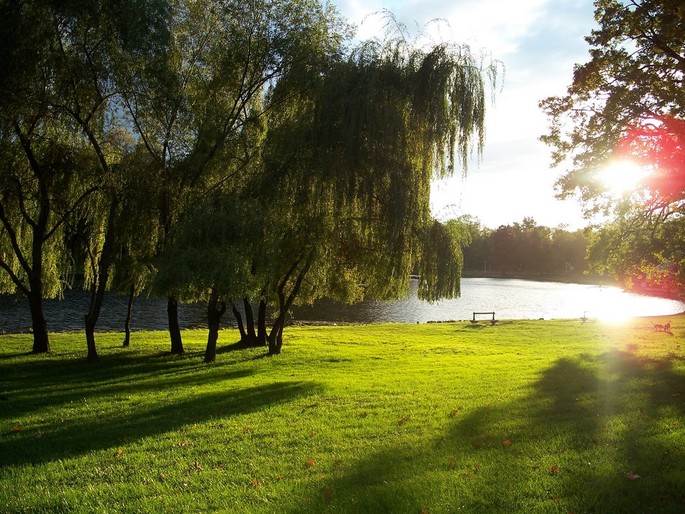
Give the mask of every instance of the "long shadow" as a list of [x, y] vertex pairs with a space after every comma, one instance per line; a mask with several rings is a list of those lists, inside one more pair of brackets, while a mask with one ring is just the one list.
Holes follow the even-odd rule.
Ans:
[[26, 430], [6, 435], [0, 442], [0, 468], [14, 465], [37, 464], [82, 454], [93, 451], [124, 445], [134, 440], [175, 430], [183, 426], [202, 422], [212, 418], [225, 417], [258, 411], [269, 406], [290, 401], [296, 398], [314, 393], [318, 390], [317, 384], [310, 382], [295, 381], [275, 383], [246, 388], [233, 392], [223, 391], [204, 394], [174, 402], [166, 402], [148, 409], [138, 409], [120, 414], [109, 414], [104, 417], [73, 421], [66, 420], [58, 426], [46, 428], [44, 433], [37, 434], [33, 431]]
[[[145, 355], [122, 353], [108, 356], [97, 363], [87, 363], [81, 359], [49, 359], [16, 363], [0, 364], [0, 396], [4, 399], [0, 413], [0, 420], [11, 420], [49, 405], [59, 405], [102, 397], [124, 397], [130, 395], [191, 388], [208, 384], [214, 381], [243, 378], [255, 372], [242, 367], [235, 368], [234, 363], [216, 363], [208, 366], [197, 359], [187, 356]], [[247, 355], [244, 360], [250, 360]]]
[[[325, 490], [311, 491], [309, 504], [299, 506], [291, 512], [320, 512], [330, 509], [337, 512], [420, 512], [424, 510], [444, 512], [512, 512], [533, 506], [541, 512], [605, 512], [607, 503], [622, 512], [684, 512], [685, 505], [685, 448], [682, 444], [671, 447], [649, 436], [664, 410], [675, 411], [682, 418], [685, 413], [685, 374], [672, 370], [669, 358], [645, 360], [630, 352], [608, 352], [602, 355], [560, 359], [542, 374], [529, 395], [515, 403], [478, 408], [449, 422], [444, 435], [426, 440], [421, 447], [387, 447], [355, 463], [328, 482]], [[451, 484], [434, 487], [430, 480], [430, 472], [449, 474]], [[516, 473], [516, 484], [532, 484], [522, 491], [507, 486], [510, 473]], [[609, 462], [582, 462], [586, 454]], [[513, 465], [512, 469], [498, 469], [502, 464]], [[640, 463], [641, 469], [631, 469], [631, 463]], [[516, 457], [501, 457], [506, 450]], [[517, 453], [524, 446], [530, 454]], [[521, 420], [513, 426], [511, 418]], [[650, 383], [648, 392], [641, 388]]]
[[17, 358], [18, 357], [23, 357], [27, 356], [32, 355], [32, 351], [25, 351], [21, 352], [13, 353], [8, 353], [0, 354], [0, 361], [8, 360]]

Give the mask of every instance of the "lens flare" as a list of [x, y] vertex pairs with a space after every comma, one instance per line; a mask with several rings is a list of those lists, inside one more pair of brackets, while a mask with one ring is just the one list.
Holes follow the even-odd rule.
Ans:
[[617, 197], [632, 193], [641, 187], [646, 179], [650, 174], [650, 170], [630, 160], [614, 160], [605, 167], [599, 174], [599, 180], [611, 196]]

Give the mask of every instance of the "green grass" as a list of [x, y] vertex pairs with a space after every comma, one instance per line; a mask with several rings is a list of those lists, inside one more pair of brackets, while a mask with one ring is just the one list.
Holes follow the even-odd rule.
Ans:
[[567, 321], [518, 321], [473, 326], [469, 323], [288, 328], [282, 356], [268, 358], [263, 349], [231, 351], [235, 333], [221, 332], [217, 363], [203, 364], [204, 331], [185, 331], [186, 356], [170, 356], [165, 333], [133, 333], [131, 349], [120, 348], [120, 334], [98, 334], [100, 363], [85, 363], [85, 338], [80, 334], [53, 334], [51, 355], [30, 355], [30, 335], [0, 335], [0, 512], [350, 512], [444, 513], [463, 512], [683, 512], [685, 501], [685, 317], [672, 317], [673, 335], [653, 331], [650, 319], [640, 319], [623, 326]]

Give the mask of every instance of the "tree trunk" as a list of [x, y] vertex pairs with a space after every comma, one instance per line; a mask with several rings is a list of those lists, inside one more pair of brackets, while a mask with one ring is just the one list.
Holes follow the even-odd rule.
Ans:
[[258, 327], [257, 340], [259, 346], [266, 346], [267, 344], [266, 314], [266, 301], [263, 299], [261, 299], [259, 304], [258, 313]]
[[237, 309], [234, 303], [232, 303], [232, 311], [236, 319], [237, 324], [241, 339], [241, 343], [247, 344], [247, 339], [243, 323], [242, 317], [240, 313]]
[[226, 303], [223, 301], [219, 302], [217, 293], [212, 290], [208, 304], [208, 338], [204, 361], [207, 363], [216, 361], [216, 349], [221, 318], [226, 310]]
[[[96, 348], [94, 334], [95, 328], [99, 315], [104, 297], [104, 292], [105, 286], [102, 284], [107, 281], [106, 273], [98, 275], [97, 282], [91, 286], [91, 298], [88, 311], [84, 317], [85, 327], [85, 331], [87, 346], [87, 358], [88, 362], [93, 362], [99, 360]], [[101, 263], [103, 258], [101, 256]]]
[[297, 269], [301, 262], [300, 257], [296, 260], [281, 281], [277, 289], [278, 300], [279, 304], [278, 307], [279, 311], [268, 338], [268, 355], [276, 355], [280, 354], [282, 345], [282, 335], [287, 313], [292, 305], [300, 290], [302, 283], [312, 264], [314, 256], [313, 250], [306, 258], [299, 271], [288, 295], [286, 296], [285, 289], [288, 283]]
[[178, 318], [178, 302], [174, 296], [169, 296], [168, 299], [167, 311], [168, 317], [169, 331], [171, 342], [171, 354], [183, 354], [184, 350]]
[[97, 275], [91, 288], [91, 298], [88, 311], [85, 317], [85, 326], [88, 354], [87, 358], [90, 363], [99, 359], [96, 351], [94, 333], [95, 327], [98, 320], [107, 286], [109, 274], [111, 258], [113, 253], [113, 248], [115, 229], [115, 218], [118, 205], [118, 200], [112, 200], [109, 209], [109, 217], [107, 223], [107, 229], [104, 236], [104, 241], [97, 268]]
[[95, 362], [99, 360], [99, 356], [98, 356], [95, 342], [94, 333], [97, 317], [93, 318], [93, 317], [87, 314], [85, 317], [85, 330], [87, 346], [87, 362]]
[[129, 347], [130, 343], [130, 327], [132, 307], [133, 302], [135, 294], [135, 287], [132, 283], [129, 293], [127, 305], [127, 311], [125, 321], [125, 337], [123, 343], [123, 347]]
[[257, 338], [255, 330], [254, 315], [251, 303], [249, 298], [245, 297], [243, 301], [245, 313], [246, 325], [246, 332], [247, 340], [246, 342], [248, 346], [256, 346], [257, 342]]
[[43, 303], [42, 294], [31, 291], [28, 297], [31, 316], [32, 320], [33, 340], [33, 353], [44, 353], [50, 351], [50, 347], [46, 321], [43, 309]]
[[268, 355], [278, 355], [281, 353], [282, 343], [282, 338], [283, 328], [285, 317], [279, 314], [279, 316], [272, 327], [272, 329], [268, 337]]

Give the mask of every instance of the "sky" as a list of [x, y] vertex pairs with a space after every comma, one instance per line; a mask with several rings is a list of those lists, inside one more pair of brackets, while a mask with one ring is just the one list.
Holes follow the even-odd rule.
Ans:
[[473, 161], [464, 180], [460, 175], [432, 184], [432, 207], [434, 215], [440, 219], [448, 219], [464, 214], [472, 215], [491, 228], [523, 221], [523, 217], [533, 217], [538, 224], [551, 227], [564, 226], [570, 230], [586, 226], [577, 200], [556, 200], [554, 184], [565, 170], [551, 167], [551, 149], [538, 139], [547, 132], [548, 119], [538, 106], [539, 101], [550, 96], [563, 95], [571, 82], [574, 65], [589, 61], [588, 46], [584, 39], [595, 28], [593, 0], [333, 0], [341, 14], [357, 27], [357, 36], [362, 40], [382, 35], [383, 20], [376, 13], [385, 9], [390, 11], [415, 34], [418, 28], [437, 18], [445, 21], [429, 25], [436, 40], [468, 45], [474, 53], [485, 52], [503, 63], [505, 71], [501, 89], [496, 90], [486, 118], [486, 139], [482, 160]]

